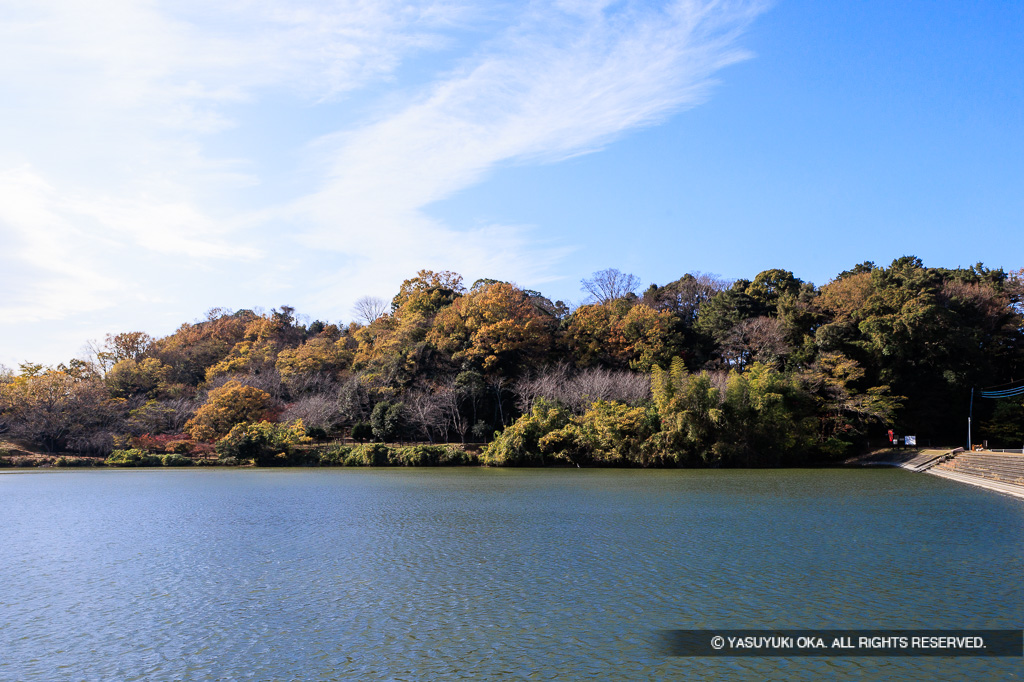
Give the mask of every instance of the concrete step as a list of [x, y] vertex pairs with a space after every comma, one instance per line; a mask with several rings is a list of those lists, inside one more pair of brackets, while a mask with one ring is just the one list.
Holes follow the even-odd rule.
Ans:
[[963, 466], [989, 467], [1015, 469], [1024, 469], [1024, 463], [989, 461], [961, 460], [957, 459], [952, 462], [954, 465]]
[[1024, 486], [994, 480], [971, 475], [946, 471], [939, 471], [937, 467], [933, 467], [928, 473], [953, 480], [1012, 495], [1020, 498], [1024, 498]]
[[991, 462], [968, 462], [953, 462], [954, 466], [966, 466], [984, 468], [992, 468], [1016, 470], [1024, 470], [1024, 464]]
[[954, 467], [954, 470], [959, 469], [968, 469], [980, 471], [1007, 472], [1013, 472], [1024, 473], [1024, 470], [1014, 467], [986, 466], [981, 466], [966, 464], [962, 464]]
[[932, 468], [940, 471], [953, 474], [961, 474], [1003, 483], [1016, 484], [1024, 484], [1024, 455], [1011, 453], [969, 452], [962, 452], [952, 459], [942, 463]]
[[955, 469], [952, 473], [961, 473], [983, 477], [998, 480], [1002, 480], [1010, 482], [1019, 482], [1024, 481], [1024, 474], [1016, 473], [1010, 473], [969, 469]]

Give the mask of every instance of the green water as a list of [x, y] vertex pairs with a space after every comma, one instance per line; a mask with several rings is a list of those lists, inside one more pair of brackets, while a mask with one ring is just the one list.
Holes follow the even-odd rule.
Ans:
[[577, 470], [322, 470], [43, 471], [0, 476], [0, 679], [190, 680], [673, 679], [1020, 679], [1023, 660], [952, 658], [670, 658], [652, 644], [660, 629], [765, 628], [1021, 628], [1024, 624], [1024, 502], [931, 476], [889, 470], [677, 471]]

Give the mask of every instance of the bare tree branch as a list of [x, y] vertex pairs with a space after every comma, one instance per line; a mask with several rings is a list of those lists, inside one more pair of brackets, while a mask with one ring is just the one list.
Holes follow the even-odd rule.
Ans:
[[353, 312], [368, 325], [383, 315], [388, 310], [388, 304], [383, 300], [377, 297], [365, 296], [355, 302]]
[[427, 438], [431, 443], [435, 443], [434, 429], [439, 429], [442, 421], [443, 398], [424, 389], [412, 391], [406, 396], [405, 403], [409, 419]]
[[290, 421], [296, 419], [302, 419], [305, 427], [315, 427], [329, 430], [333, 428], [338, 418], [338, 403], [332, 396], [322, 393], [314, 393], [300, 398], [287, 406], [281, 416], [281, 421]]
[[613, 268], [593, 273], [592, 279], [581, 280], [582, 290], [588, 292], [593, 299], [602, 304], [621, 298], [635, 291], [641, 285], [641, 280], [633, 274], [627, 274]]
[[576, 414], [582, 414], [597, 400], [616, 401], [628, 404], [636, 404], [651, 397], [649, 376], [640, 373], [599, 368], [589, 368], [573, 375], [567, 366], [561, 363], [541, 374], [518, 380], [511, 388], [517, 399], [517, 406], [524, 412], [529, 412], [537, 398], [542, 398], [560, 402]]
[[792, 348], [786, 339], [784, 324], [776, 318], [764, 317], [757, 317], [744, 320], [734, 326], [720, 346], [720, 355], [727, 367], [744, 366], [756, 361], [775, 365], [781, 358], [791, 352]]

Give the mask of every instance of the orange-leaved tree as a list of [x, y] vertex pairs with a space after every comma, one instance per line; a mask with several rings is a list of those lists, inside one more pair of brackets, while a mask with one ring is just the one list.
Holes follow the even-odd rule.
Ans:
[[618, 299], [605, 304], [582, 305], [570, 316], [564, 337], [576, 363], [581, 367], [607, 365], [647, 372], [655, 365], [666, 364], [673, 356], [682, 353], [683, 337], [680, 321], [667, 310], [657, 311], [644, 304], [634, 304], [626, 299]]
[[186, 423], [185, 428], [195, 440], [211, 440], [225, 435], [237, 424], [247, 422], [257, 422], [267, 417], [271, 411], [272, 403], [270, 394], [255, 387], [243, 385], [238, 380], [233, 380], [209, 392], [207, 402], [199, 408], [193, 418]]
[[558, 323], [555, 318], [538, 310], [526, 293], [511, 284], [497, 282], [480, 288], [455, 300], [453, 304], [439, 312], [426, 339], [441, 350], [451, 354], [455, 361], [469, 361], [481, 367], [486, 374], [509, 375], [525, 364], [542, 359], [550, 352], [552, 341], [552, 329]]
[[276, 366], [283, 380], [287, 382], [296, 377], [313, 374], [327, 374], [337, 377], [352, 364], [354, 353], [349, 347], [349, 341], [355, 342], [347, 337], [333, 338], [329, 335], [322, 335], [313, 338], [298, 347], [285, 349], [278, 354]]

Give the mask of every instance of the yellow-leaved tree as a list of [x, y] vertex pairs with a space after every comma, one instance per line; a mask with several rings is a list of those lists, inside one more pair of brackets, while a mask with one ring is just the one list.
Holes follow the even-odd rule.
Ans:
[[243, 385], [238, 380], [233, 380], [209, 392], [207, 401], [185, 425], [185, 429], [195, 440], [212, 440], [225, 435], [237, 424], [248, 422], [257, 422], [266, 418], [271, 411], [272, 401], [270, 394], [255, 387]]
[[552, 332], [557, 323], [555, 318], [538, 310], [526, 293], [511, 284], [495, 282], [457, 299], [453, 304], [439, 312], [427, 337], [428, 342], [451, 355], [455, 361], [469, 361], [480, 366], [485, 374], [504, 375], [514, 373], [521, 365], [541, 360], [551, 352]]

